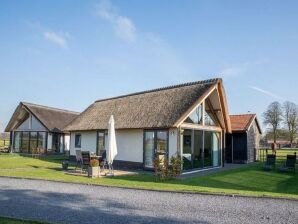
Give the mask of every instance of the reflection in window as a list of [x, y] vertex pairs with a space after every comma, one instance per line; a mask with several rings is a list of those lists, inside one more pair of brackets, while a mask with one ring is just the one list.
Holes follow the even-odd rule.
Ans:
[[30, 132], [30, 150], [31, 152], [35, 152], [35, 151], [37, 148], [37, 144], [38, 144], [37, 140], [37, 136], [38, 136], [37, 132]]
[[18, 152], [21, 148], [21, 134], [23, 133], [19, 132], [15, 132], [14, 137], [14, 149]]
[[81, 134], [76, 134], [75, 137], [75, 147], [77, 148], [81, 148]]
[[97, 143], [97, 154], [100, 155], [100, 151], [105, 150], [105, 133], [103, 132], [98, 132]]
[[198, 105], [195, 109], [185, 121], [187, 123], [202, 124], [202, 105], [200, 105], [202, 104]]
[[46, 149], [46, 139], [47, 141], [46, 137], [47, 133], [45, 132], [39, 132], [38, 135], [38, 148], [42, 149]]
[[205, 106], [204, 121], [206, 126], [214, 126], [218, 125], [216, 124], [214, 116], [217, 116], [211, 113], [211, 109], [209, 107], [207, 103], [206, 102]]

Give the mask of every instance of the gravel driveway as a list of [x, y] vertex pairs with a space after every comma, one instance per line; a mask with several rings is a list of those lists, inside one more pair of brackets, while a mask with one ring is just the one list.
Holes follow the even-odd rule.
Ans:
[[13, 179], [0, 177], [0, 216], [7, 216], [26, 219], [41, 220], [56, 223], [102, 223], [106, 224], [121, 223], [237, 223], [298, 223], [298, 201], [266, 199], [246, 198], [240, 197], [212, 196], [195, 194], [165, 193], [141, 190], [133, 190], [108, 187], [92, 186], [51, 182], [46, 181]]

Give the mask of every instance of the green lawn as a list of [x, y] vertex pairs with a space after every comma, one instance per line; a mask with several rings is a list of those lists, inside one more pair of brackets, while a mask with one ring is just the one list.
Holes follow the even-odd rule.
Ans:
[[185, 179], [171, 180], [163, 182], [155, 182], [154, 176], [150, 173], [145, 173], [141, 172], [136, 175], [131, 175], [108, 178], [109, 177], [94, 179], [70, 175], [61, 171], [61, 161], [66, 158], [62, 156], [50, 156], [45, 159], [36, 159], [15, 154], [0, 154], [0, 176], [5, 176], [22, 177], [51, 180], [111, 186], [115, 186], [135, 188], [161, 190], [192, 192], [204, 192], [215, 193], [236, 194], [256, 196], [282, 197], [289, 198], [298, 199], [298, 172], [294, 173], [280, 173], [276, 171], [266, 172], [261, 170], [262, 163], [249, 165], [245, 165], [240, 168], [215, 173], [203, 176], [198, 176]]
[[3, 224], [45, 224], [44, 222], [28, 221], [16, 219], [10, 218], [0, 217], [0, 223]]

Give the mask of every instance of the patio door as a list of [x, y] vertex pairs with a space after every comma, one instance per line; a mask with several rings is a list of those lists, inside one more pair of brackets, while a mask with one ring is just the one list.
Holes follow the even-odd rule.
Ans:
[[144, 132], [144, 160], [143, 158], [144, 163], [144, 167], [150, 169], [154, 168], [153, 164], [156, 157], [158, 157], [162, 160], [168, 156], [168, 131], [166, 130], [150, 130]]

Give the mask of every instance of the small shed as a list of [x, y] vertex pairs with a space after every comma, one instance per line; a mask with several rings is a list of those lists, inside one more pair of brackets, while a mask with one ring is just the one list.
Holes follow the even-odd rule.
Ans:
[[232, 133], [226, 135], [226, 148], [225, 159], [227, 163], [249, 163], [254, 162], [258, 159], [257, 156], [257, 151], [259, 148], [259, 144], [262, 132], [260, 125], [257, 118], [256, 114], [241, 114], [237, 115], [230, 115]]

